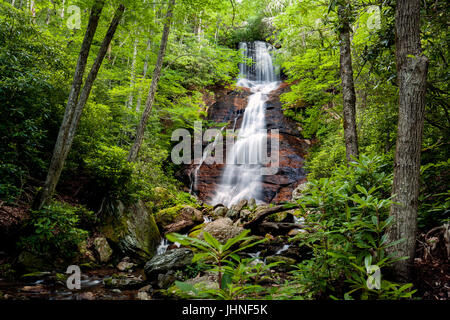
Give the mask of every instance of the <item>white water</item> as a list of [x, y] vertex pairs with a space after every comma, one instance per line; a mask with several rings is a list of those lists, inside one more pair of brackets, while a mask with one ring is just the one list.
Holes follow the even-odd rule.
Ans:
[[163, 237], [158, 247], [157, 246], [157, 251], [156, 255], [160, 255], [165, 253], [166, 252], [169, 245], [169, 241], [165, 238]]
[[241, 127], [238, 134], [237, 140], [231, 150], [227, 150], [227, 162], [219, 185], [212, 201], [212, 205], [220, 203], [229, 207], [242, 199], [255, 199], [257, 203], [262, 203], [262, 187], [261, 162], [267, 149], [263, 144], [267, 142], [265, 114], [265, 104], [269, 93], [278, 87], [279, 83], [276, 75], [267, 43], [258, 41], [250, 43], [241, 43], [240, 48], [245, 56], [253, 59], [254, 63], [250, 65], [240, 63], [240, 76], [236, 85], [249, 88], [253, 94], [248, 97], [248, 103], [244, 113]]
[[276, 252], [275, 255], [278, 255], [285, 251], [289, 249], [290, 245], [288, 244], [284, 244], [286, 245], [282, 245], [284, 246]]

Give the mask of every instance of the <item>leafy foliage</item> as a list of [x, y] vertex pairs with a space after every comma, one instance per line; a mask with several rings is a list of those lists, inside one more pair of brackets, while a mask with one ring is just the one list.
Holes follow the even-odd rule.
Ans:
[[[350, 168], [345, 165], [339, 166], [329, 178], [312, 179], [308, 182], [308, 186], [299, 202], [305, 215], [305, 221], [314, 232], [300, 235], [301, 244], [311, 247], [314, 252], [314, 258], [301, 263], [294, 274], [306, 293], [313, 297], [330, 295], [335, 298], [348, 299], [389, 299], [408, 298], [416, 291], [410, 290], [411, 284], [401, 286], [385, 279], [385, 271], [396, 260], [385, 253], [385, 249], [396, 244], [388, 241], [384, 232], [392, 223], [392, 217], [388, 217], [389, 208], [392, 202], [390, 198], [390, 187], [393, 177], [385, 172], [385, 158], [378, 156], [369, 157], [362, 155], [360, 161], [352, 163]], [[367, 284], [367, 279], [371, 274], [369, 266], [375, 266], [383, 271], [380, 287], [370, 289]]]
[[50, 260], [55, 256], [59, 258], [66, 259], [74, 258], [78, 251], [77, 246], [88, 236], [88, 232], [79, 227], [82, 219], [86, 222], [93, 219], [92, 217], [93, 213], [86, 210], [80, 207], [79, 208], [60, 202], [53, 202], [39, 211], [33, 211], [27, 225], [30, 230], [27, 236], [22, 237], [18, 245], [20, 249], [30, 252], [39, 256], [43, 256]]

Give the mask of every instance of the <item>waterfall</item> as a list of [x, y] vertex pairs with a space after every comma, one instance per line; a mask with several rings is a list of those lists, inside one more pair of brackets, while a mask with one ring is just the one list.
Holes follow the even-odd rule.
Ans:
[[253, 59], [253, 64], [239, 63], [240, 73], [237, 86], [250, 88], [252, 93], [248, 98], [248, 103], [244, 113], [241, 127], [238, 133], [236, 141], [231, 150], [227, 150], [226, 166], [211, 204], [221, 203], [227, 206], [231, 206], [240, 200], [254, 198], [258, 203], [262, 203], [262, 177], [261, 173], [263, 154], [268, 148], [264, 145], [267, 141], [265, 114], [265, 104], [269, 93], [278, 87], [279, 83], [274, 68], [270, 51], [270, 45], [264, 42], [257, 41], [250, 43], [241, 43], [239, 47], [244, 57]]

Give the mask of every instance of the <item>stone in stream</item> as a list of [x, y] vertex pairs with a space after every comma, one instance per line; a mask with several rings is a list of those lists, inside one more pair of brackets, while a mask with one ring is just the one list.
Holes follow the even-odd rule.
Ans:
[[215, 209], [214, 210], [214, 216], [217, 217], [223, 217], [227, 214], [228, 210], [228, 208], [224, 206], [220, 206]]
[[247, 205], [250, 210], [252, 210], [256, 209], [257, 205], [256, 204], [256, 200], [253, 198], [251, 198], [248, 202], [248, 204]]
[[136, 299], [141, 300], [151, 300], [151, 296], [146, 292], [143, 292], [139, 291], [136, 296]]
[[238, 203], [232, 206], [231, 207], [228, 211], [226, 215], [226, 217], [231, 219], [234, 220], [238, 219], [240, 215], [241, 210], [247, 205], [248, 201], [245, 199], [241, 199]]
[[126, 257], [117, 265], [117, 269], [121, 271], [126, 271], [130, 270], [135, 266], [137, 266], [133, 263], [131, 263], [129, 257]]
[[126, 207], [120, 202], [117, 206], [116, 213], [108, 218], [101, 230], [107, 239], [118, 247], [122, 254], [129, 256], [133, 261], [140, 262], [144, 262], [151, 258], [156, 252], [156, 248], [160, 241], [160, 233], [152, 214], [146, 210], [144, 203], [141, 200]]
[[214, 221], [204, 225], [201, 231], [198, 235], [198, 238], [203, 239], [203, 232], [208, 232], [221, 243], [225, 243], [227, 240], [232, 238], [240, 234], [244, 230], [241, 226], [234, 225], [232, 220], [228, 218], [221, 218]]
[[184, 248], [180, 248], [174, 249], [168, 251], [163, 254], [155, 256], [145, 264], [144, 270], [147, 277], [151, 280], [157, 279], [158, 274], [165, 274], [171, 270], [177, 270], [182, 269], [187, 265], [191, 264], [194, 254], [190, 249]]
[[104, 237], [98, 237], [94, 239], [94, 246], [99, 258], [100, 263], [105, 263], [109, 261], [111, 257], [113, 252], [111, 248], [108, 243], [107, 239]]
[[196, 224], [203, 222], [203, 216], [202, 212], [190, 206], [177, 205], [177, 206], [161, 210], [156, 214], [156, 220], [158, 224], [164, 231], [164, 233], [170, 233], [174, 232], [181, 233], [190, 229]]
[[137, 276], [127, 275], [126, 276], [120, 275], [116, 276], [116, 275], [110, 278], [105, 278], [103, 281], [104, 285], [108, 288], [119, 289], [136, 289], [142, 286], [144, 282], [140, 275], [138, 278]]

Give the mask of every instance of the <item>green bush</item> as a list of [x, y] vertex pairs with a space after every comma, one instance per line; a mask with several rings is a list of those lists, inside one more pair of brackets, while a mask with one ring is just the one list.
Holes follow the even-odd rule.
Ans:
[[297, 238], [301, 244], [311, 247], [314, 253], [313, 258], [302, 262], [294, 274], [298, 282], [302, 285], [305, 295], [312, 298], [327, 297], [349, 299], [388, 299], [408, 298], [415, 292], [410, 290], [411, 285], [401, 286], [395, 283], [382, 279], [379, 288], [368, 288], [367, 281], [370, 274], [370, 265], [383, 271], [388, 270], [395, 260], [386, 254], [385, 249], [396, 243], [389, 243], [384, 232], [393, 220], [389, 217], [390, 195], [392, 175], [386, 173], [387, 166], [383, 157], [379, 156], [369, 157], [361, 154], [360, 160], [349, 167], [342, 165], [337, 168], [329, 178], [311, 179], [299, 202], [305, 217], [305, 223], [311, 227], [311, 233], [301, 233]]
[[53, 256], [64, 259], [71, 259], [77, 256], [78, 250], [78, 245], [87, 238], [88, 232], [79, 227], [81, 219], [85, 219], [89, 216], [92, 220], [92, 212], [60, 202], [53, 202], [38, 211], [32, 211], [31, 216], [27, 223], [26, 230], [30, 232], [26, 235], [20, 238], [18, 245], [19, 249], [27, 251], [38, 256], [44, 257], [50, 260]]

